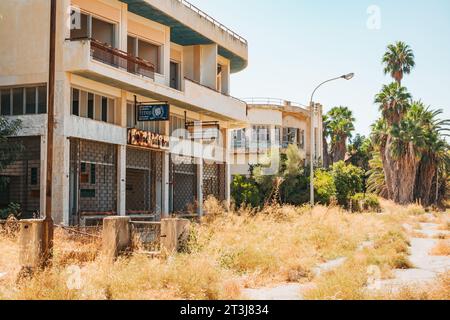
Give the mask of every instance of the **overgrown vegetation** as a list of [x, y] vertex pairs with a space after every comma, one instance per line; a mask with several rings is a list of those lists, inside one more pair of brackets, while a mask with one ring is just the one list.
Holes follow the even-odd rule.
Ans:
[[[407, 258], [407, 242], [401, 227], [407, 216], [407, 210], [396, 207], [385, 209], [383, 215], [368, 213], [356, 215], [337, 207], [332, 208], [319, 206], [315, 208], [273, 205], [267, 206], [258, 211], [246, 207], [230, 212], [223, 209], [218, 201], [211, 198], [206, 205], [211, 215], [206, 217], [201, 224], [193, 224], [186, 250], [167, 259], [150, 257], [139, 253], [124, 257], [113, 263], [104, 261], [99, 253], [100, 242], [95, 237], [87, 239], [57, 228], [55, 243], [55, 256], [52, 267], [37, 273], [31, 278], [16, 283], [18, 268], [18, 247], [16, 238], [0, 236], [0, 272], [7, 272], [7, 277], [0, 280], [0, 299], [230, 299], [241, 299], [241, 288], [265, 285], [275, 282], [310, 282], [314, 277], [314, 269], [318, 264], [340, 257], [350, 257], [345, 268], [331, 275], [322, 275], [330, 279], [329, 288], [322, 284], [322, 276], [317, 280], [319, 291], [311, 292], [310, 298], [334, 297], [345, 298], [359, 297], [366, 276], [362, 269], [367, 265], [376, 265], [380, 267], [385, 277], [389, 277], [391, 268], [410, 267]], [[369, 240], [373, 243], [373, 248], [358, 249], [362, 243]]]
[[[0, 116], [0, 173], [2, 172], [11, 164], [17, 159], [19, 153], [23, 150], [23, 145], [16, 143], [11, 143], [8, 138], [17, 134], [20, 129], [22, 124], [20, 120], [14, 120], [12, 121]], [[7, 208], [0, 208], [0, 219], [6, 219], [10, 216], [19, 217], [20, 215], [20, 204], [10, 203]], [[0, 175], [0, 193], [6, 192], [5, 188], [6, 188], [9, 180], [7, 176]]]

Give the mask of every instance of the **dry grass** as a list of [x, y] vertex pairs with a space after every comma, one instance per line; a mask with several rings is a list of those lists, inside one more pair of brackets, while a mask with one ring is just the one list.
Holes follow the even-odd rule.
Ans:
[[430, 254], [436, 256], [450, 256], [450, 244], [448, 241], [442, 240], [438, 242], [436, 246], [432, 249]]
[[368, 279], [370, 275], [370, 270], [376, 267], [381, 273], [381, 278], [390, 278], [392, 269], [407, 269], [413, 267], [407, 258], [408, 250], [408, 242], [403, 232], [394, 225], [390, 225], [391, 229], [380, 234], [376, 239], [373, 246], [354, 253], [343, 265], [320, 276], [316, 281], [316, 287], [311, 289], [304, 293], [305, 299], [322, 300], [360, 300], [366, 298], [365, 289], [368, 283]]
[[[143, 254], [136, 254], [121, 258], [113, 263], [105, 261], [99, 254], [100, 243], [98, 238], [71, 234], [59, 229], [55, 234], [55, 253], [52, 267], [36, 273], [30, 278], [16, 283], [18, 260], [17, 241], [12, 237], [0, 236], [0, 272], [7, 272], [8, 276], [0, 280], [0, 299], [239, 299], [242, 286], [255, 286], [287, 281], [302, 282], [310, 281], [313, 277], [312, 269], [320, 263], [340, 257], [349, 257], [346, 263], [334, 271], [323, 274], [317, 279], [317, 287], [308, 293], [311, 299], [358, 299], [364, 297], [363, 288], [367, 280], [367, 266], [376, 265], [381, 269], [383, 277], [389, 277], [392, 269], [411, 267], [407, 257], [408, 248], [402, 225], [409, 221], [410, 209], [386, 202], [383, 214], [351, 214], [337, 207], [315, 207], [312, 212], [308, 207], [268, 206], [260, 212], [247, 208], [231, 212], [224, 210], [219, 202], [209, 199], [205, 207], [210, 216], [199, 224], [194, 225], [184, 252], [165, 259], [151, 258]], [[361, 243], [368, 240], [373, 241], [373, 248], [357, 249]]]
[[421, 286], [407, 286], [399, 289], [394, 292], [384, 292], [375, 294], [367, 297], [371, 299], [394, 300], [446, 300], [446, 301], [450, 300], [450, 272], [446, 272], [438, 278], [435, 282]]

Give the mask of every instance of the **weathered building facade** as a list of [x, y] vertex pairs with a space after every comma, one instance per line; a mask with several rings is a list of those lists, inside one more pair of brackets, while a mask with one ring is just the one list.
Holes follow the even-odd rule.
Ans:
[[309, 163], [311, 151], [311, 125], [314, 125], [314, 160], [320, 163], [323, 157], [322, 137], [323, 133], [322, 112], [322, 105], [315, 103], [314, 122], [311, 121], [311, 109], [298, 103], [278, 99], [264, 98], [252, 98], [247, 100], [248, 104], [248, 115], [247, 119], [248, 125], [244, 128], [233, 130], [232, 139], [232, 175], [249, 175], [251, 166], [258, 165], [265, 167], [273, 167], [268, 171], [274, 174], [274, 170], [278, 170], [279, 158], [280, 153], [284, 153], [289, 145], [293, 144], [297, 146], [302, 157], [305, 161], [305, 165]]
[[[246, 103], [230, 96], [230, 74], [241, 71], [248, 65], [247, 41], [184, 0], [58, 0], [57, 7], [55, 115], [54, 160], [52, 214], [56, 223], [75, 225], [110, 215], [127, 215], [153, 218], [191, 211], [201, 214], [203, 200], [210, 195], [230, 201], [230, 131], [246, 122]], [[19, 159], [0, 174], [7, 177], [9, 182], [1, 191], [0, 207], [12, 202], [20, 203], [23, 213], [37, 215], [45, 210], [47, 121], [47, 93], [50, 1], [44, 0], [0, 1], [0, 96], [1, 116], [22, 120], [22, 128], [16, 140], [24, 144], [27, 150]], [[151, 121], [141, 118], [150, 112], [155, 113]], [[150, 109], [141, 114], [141, 105]]]

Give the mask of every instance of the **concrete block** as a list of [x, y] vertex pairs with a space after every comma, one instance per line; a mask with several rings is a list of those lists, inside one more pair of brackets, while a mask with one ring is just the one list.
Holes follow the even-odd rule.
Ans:
[[20, 220], [19, 244], [20, 248], [19, 258], [22, 269], [31, 269], [42, 268], [44, 261], [44, 253], [45, 247], [43, 242], [44, 240], [44, 220], [38, 219], [32, 219], [28, 220]]
[[103, 221], [102, 248], [103, 254], [108, 258], [114, 259], [122, 253], [126, 251], [130, 248], [131, 244], [131, 235], [130, 218], [128, 217], [116, 216], [105, 218]]
[[161, 219], [161, 251], [167, 254], [171, 254], [177, 252], [179, 249], [180, 243], [187, 238], [189, 229], [190, 221], [186, 219], [171, 218], [169, 219]]

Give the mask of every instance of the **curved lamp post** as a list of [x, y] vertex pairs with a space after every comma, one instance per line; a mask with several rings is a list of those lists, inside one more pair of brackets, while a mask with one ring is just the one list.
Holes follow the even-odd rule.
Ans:
[[314, 127], [314, 118], [315, 108], [313, 100], [314, 95], [319, 88], [326, 83], [341, 79], [350, 80], [354, 77], [355, 73], [350, 73], [345, 75], [327, 80], [318, 85], [314, 90], [311, 96], [310, 103], [311, 123], [310, 128], [311, 126], [310, 141], [310, 201], [312, 208], [315, 204], [314, 197], [314, 163], [315, 141], [314, 134], [315, 136]]

